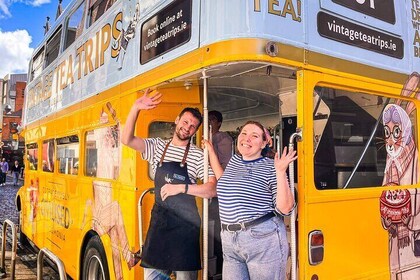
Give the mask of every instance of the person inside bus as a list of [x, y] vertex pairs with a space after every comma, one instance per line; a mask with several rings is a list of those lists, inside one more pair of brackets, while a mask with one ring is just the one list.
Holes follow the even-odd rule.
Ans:
[[295, 151], [285, 148], [281, 154], [276, 153], [274, 160], [265, 156], [270, 138], [269, 132], [257, 121], [248, 121], [240, 130], [237, 143], [238, 154], [233, 155], [224, 172], [210, 141], [204, 141], [204, 145], [208, 147], [210, 164], [218, 180], [217, 189], [222, 230], [221, 237], [224, 256], [222, 278], [227, 279], [256, 279], [261, 280], [286, 279], [286, 266], [289, 250], [283, 216], [289, 214], [296, 205], [291, 191], [286, 173], [289, 164], [297, 158]]
[[43, 160], [42, 163], [42, 170], [47, 172], [51, 171], [50, 170], [48, 166], [48, 164], [46, 160]]
[[170, 279], [170, 275], [174, 273], [177, 279], [197, 279], [198, 271], [201, 267], [200, 254], [200, 218], [195, 201], [195, 197], [210, 198], [216, 196], [216, 180], [210, 167], [208, 182], [200, 185], [196, 184], [197, 178], [204, 180], [204, 160], [203, 151], [191, 143], [191, 139], [198, 129], [202, 121], [201, 113], [195, 108], [184, 108], [175, 121], [175, 130], [171, 139], [165, 140], [158, 138], [142, 138], [134, 135], [135, 125], [141, 110], [150, 110], [154, 108], [161, 102], [162, 94], [158, 92], [152, 93], [148, 88], [143, 96], [135, 101], [129, 113], [122, 135], [122, 143], [140, 152], [143, 158], [152, 164], [155, 186], [155, 201], [151, 215], [151, 219], [142, 254], [141, 265], [144, 269], [145, 279]]
[[[214, 150], [221, 165], [223, 170], [224, 170], [232, 155], [233, 143], [233, 139], [228, 133], [220, 131], [221, 126], [223, 121], [223, 116], [221, 112], [213, 110], [208, 113], [208, 117], [209, 123], [211, 127], [211, 140]], [[220, 224], [219, 210], [219, 206], [217, 197], [213, 197], [209, 205], [209, 220], [214, 222], [214, 254], [216, 257], [216, 274], [220, 274], [222, 270], [223, 259], [222, 244], [221, 246], [220, 233], [221, 229]]]
[[212, 142], [214, 150], [221, 165], [224, 170], [232, 155], [232, 148], [233, 140], [231, 136], [226, 132], [219, 131], [223, 121], [223, 117], [220, 111], [213, 110], [208, 113], [209, 124], [211, 125]]

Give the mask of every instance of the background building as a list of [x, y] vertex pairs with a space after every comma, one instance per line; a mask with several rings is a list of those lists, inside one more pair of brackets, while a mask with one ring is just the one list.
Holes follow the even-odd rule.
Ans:
[[1, 140], [0, 144], [2, 157], [6, 158], [7, 162], [11, 162], [17, 160], [22, 163], [24, 152], [24, 138], [20, 136], [19, 129], [21, 124], [23, 104], [24, 102], [24, 93], [26, 85], [27, 74], [9, 74], [0, 80], [1, 93], [0, 98], [0, 113], [1, 135]]

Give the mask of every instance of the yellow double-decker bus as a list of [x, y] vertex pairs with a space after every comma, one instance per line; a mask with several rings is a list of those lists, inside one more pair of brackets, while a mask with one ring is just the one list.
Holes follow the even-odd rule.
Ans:
[[[25, 183], [18, 193], [16, 200], [20, 216], [21, 237], [29, 239], [38, 248], [47, 248], [63, 261], [67, 274], [74, 279], [143, 279], [141, 266], [132, 266], [126, 256], [130, 253], [141, 251], [142, 240], [146, 233], [154, 198], [148, 190], [153, 187], [151, 167], [133, 150], [121, 145], [120, 138], [130, 107], [147, 87], [162, 92], [162, 102], [156, 109], [142, 112], [135, 134], [142, 137], [171, 137], [172, 123], [184, 106], [199, 107], [205, 114], [204, 124], [197, 141], [208, 131], [207, 110], [216, 109], [224, 115], [223, 129], [235, 137], [240, 126], [248, 120], [258, 120], [268, 128], [278, 150], [287, 145], [294, 145], [298, 152], [298, 160], [289, 167], [291, 187], [296, 189], [298, 206], [287, 222], [291, 253], [287, 275], [292, 279], [420, 279], [420, 200], [418, 159], [420, 71], [420, 3], [416, 0], [327, 0], [313, 1], [291, 0], [141, 0], [76, 0], [71, 2], [34, 52], [30, 62], [29, 79], [25, 95], [24, 134], [26, 142]], [[203, 221], [203, 269], [200, 278], [221, 279], [220, 272], [215, 270], [215, 256], [210, 237], [213, 227], [207, 216], [208, 200], [200, 201]]]

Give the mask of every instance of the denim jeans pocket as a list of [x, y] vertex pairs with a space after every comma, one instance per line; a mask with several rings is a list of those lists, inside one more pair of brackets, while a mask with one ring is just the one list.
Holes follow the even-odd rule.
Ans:
[[278, 225], [273, 221], [273, 218], [262, 223], [250, 228], [250, 236], [256, 238], [260, 238], [269, 236], [273, 234], [277, 233], [278, 229]]

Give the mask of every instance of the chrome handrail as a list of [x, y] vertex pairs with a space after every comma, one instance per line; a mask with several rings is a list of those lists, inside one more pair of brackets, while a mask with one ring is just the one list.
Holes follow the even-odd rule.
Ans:
[[146, 194], [150, 192], [152, 195], [154, 192], [154, 188], [150, 188], [146, 190], [141, 194], [141, 195], [138, 202], [138, 210], [139, 228], [139, 239], [140, 251], [140, 255], [142, 254], [143, 246], [143, 230], [142, 211], [142, 203], [144, 198]]
[[15, 279], [16, 256], [17, 254], [17, 227], [13, 222], [8, 219], [6, 219], [3, 224], [2, 231], [2, 236], [1, 257], [1, 265], [0, 270], [2, 274], [3, 275], [0, 276], [5, 277], [6, 273], [5, 261], [6, 241], [6, 237], [7, 225], [9, 225], [12, 230], [12, 245], [11, 266], [11, 279]]
[[54, 254], [49, 250], [46, 248], [41, 248], [39, 252], [38, 251], [37, 264], [37, 280], [42, 280], [43, 278], [43, 259], [44, 255], [45, 255], [57, 265], [58, 272], [59, 274], [60, 280], [66, 280], [67, 276], [65, 270], [64, 263]]

